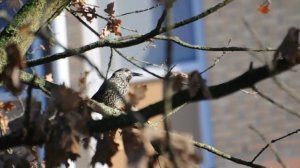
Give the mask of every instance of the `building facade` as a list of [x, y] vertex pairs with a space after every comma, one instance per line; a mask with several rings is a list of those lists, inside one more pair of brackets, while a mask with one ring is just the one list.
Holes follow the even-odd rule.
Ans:
[[[251, 124], [270, 140], [275, 139], [299, 128], [300, 126], [298, 119], [264, 100], [257, 94], [250, 89], [240, 91], [217, 100], [191, 103], [169, 118], [173, 130], [177, 132], [188, 132], [192, 134], [195, 140], [209, 144], [233, 156], [249, 161], [267, 144], [255, 132], [248, 128]], [[271, 10], [268, 14], [262, 14], [257, 11], [257, 7], [262, 1], [236, 1], [201, 20], [172, 32], [188, 43], [213, 47], [236, 46], [253, 48], [266, 47], [276, 48], [281, 42], [289, 27], [300, 27], [299, 0], [272, 1]], [[251, 61], [256, 66], [261, 66], [272, 59], [272, 52], [225, 52], [227, 53], [193, 50], [174, 44], [174, 62], [176, 71], [190, 72], [194, 70], [202, 71], [212, 64], [216, 58], [223, 54], [218, 64], [204, 74], [208, 85], [219, 84], [230, 80], [248, 70], [249, 65]], [[97, 90], [103, 81], [89, 65], [81, 59], [74, 57], [58, 61], [52, 65], [55, 83], [64, 83], [74, 89], [79, 89], [79, 79], [86, 71], [90, 71], [87, 82], [87, 96], [92, 96]], [[53, 28], [58, 40], [67, 48], [76, 48], [97, 41], [98, 37], [94, 35], [75, 18], [70, 14], [65, 12], [55, 19]], [[130, 64], [114, 53], [110, 73], [120, 68], [125, 67], [145, 74], [143, 78], [135, 80], [133, 84], [147, 84], [148, 88], [145, 99], [139, 104], [138, 109], [162, 99], [162, 81], [155, 78]], [[140, 34], [145, 33], [154, 28], [162, 10], [159, 6], [152, 10], [122, 17], [122, 25], [132, 30], [137, 30]], [[164, 63], [164, 42], [154, 40], [155, 48], [150, 48], [148, 43], [120, 50], [129, 57], [133, 56], [140, 61], [148, 61], [159, 65]], [[300, 168], [300, 135], [295, 134], [272, 145], [276, 148], [287, 167], [294, 168]], [[173, 18], [174, 22], [196, 15], [222, 1], [220, 0], [177, 0], [174, 7]], [[300, 103], [292, 98], [275, 84], [273, 79], [269, 79], [256, 84], [259, 90], [287, 107], [296, 111], [300, 107]], [[200, 167], [207, 168], [238, 168], [242, 166], [199, 149], [199, 155], [204, 159]], [[118, 14], [148, 8], [154, 5], [156, 1], [142, 0], [129, 0], [125, 1], [115, 1], [115, 9]], [[97, 48], [84, 54], [99, 68], [101, 72], [105, 73], [109, 62], [110, 48]], [[292, 89], [294, 93], [300, 93], [300, 83], [298, 77], [299, 68], [297, 67], [292, 70], [281, 74], [278, 78]], [[271, 167], [281, 167], [271, 151], [267, 149], [255, 162]], [[73, 167], [87, 167], [93, 152], [89, 150], [82, 153], [81, 157]], [[114, 167], [122, 168], [127, 159], [121, 149], [114, 159]], [[97, 5], [98, 12], [105, 15], [103, 11], [110, 0], [99, 1], [91, 0], [86, 3]], [[94, 21], [89, 25], [99, 32], [105, 26], [106, 21], [99, 19]], [[139, 62], [137, 63], [162, 76], [164, 71], [158, 68], [149, 67]], [[122, 30], [123, 35], [133, 34], [126, 29]], [[53, 53], [62, 51], [60, 47], [55, 47]], [[158, 115], [155, 119], [160, 119]]]

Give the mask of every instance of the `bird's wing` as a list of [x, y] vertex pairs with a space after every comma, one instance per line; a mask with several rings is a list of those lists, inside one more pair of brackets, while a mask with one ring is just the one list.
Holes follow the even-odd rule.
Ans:
[[98, 101], [98, 102], [102, 102], [101, 97], [102, 93], [103, 95], [105, 91], [106, 90], [108, 85], [107, 82], [108, 81], [104, 81], [100, 88], [98, 90], [92, 97], [91, 99]]

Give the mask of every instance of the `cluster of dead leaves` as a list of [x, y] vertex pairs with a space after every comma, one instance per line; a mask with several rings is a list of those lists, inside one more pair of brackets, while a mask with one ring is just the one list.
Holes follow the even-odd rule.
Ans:
[[15, 103], [11, 101], [6, 101], [8, 102], [0, 102], [0, 111], [2, 111], [7, 112], [12, 110], [16, 108], [16, 104]]
[[92, 20], [97, 18], [96, 9], [96, 7], [94, 6], [89, 5], [84, 1], [86, 0], [72, 0], [70, 4], [71, 7], [76, 9], [73, 10], [77, 12], [76, 13], [82, 14], [80, 15], [85, 18], [88, 22], [92, 22]]
[[196, 71], [192, 71], [192, 72], [188, 74], [181, 72], [172, 72], [170, 76], [170, 78], [172, 86], [174, 92], [176, 92], [182, 89], [186, 89], [187, 87], [190, 96], [191, 98], [195, 97], [198, 92], [201, 91], [204, 97], [208, 98], [211, 97], [210, 93], [206, 85], [206, 83], [205, 79], [203, 79], [200, 73]]
[[286, 61], [289, 66], [292, 66], [298, 64], [300, 61], [300, 52], [299, 48], [300, 44], [299, 45], [300, 34], [300, 30], [297, 28], [294, 27], [290, 28], [287, 34], [282, 42], [276, 51], [274, 55], [273, 62], [276, 68], [276, 66], [278, 61]]
[[5, 87], [15, 95], [19, 94], [21, 92], [22, 88], [22, 86], [19, 78], [22, 69], [25, 68], [25, 61], [23, 60], [23, 56], [22, 56], [18, 47], [16, 44], [11, 44], [7, 46], [5, 50], [8, 58], [7, 63], [3, 70], [3, 71], [0, 75], [0, 79], [3, 83]]
[[117, 36], [122, 36], [121, 29], [121, 25], [122, 21], [119, 19], [115, 17], [114, 2], [107, 4], [107, 6], [105, 10], [104, 8], [104, 12], [107, 13], [108, 17], [108, 21], [106, 25], [102, 30], [100, 34], [100, 38], [103, 38], [113, 33]]
[[90, 111], [85, 105], [82, 98], [78, 95], [80, 94], [64, 86], [57, 86], [59, 87], [54, 87], [51, 91], [55, 107], [57, 111], [54, 118], [49, 126], [49, 130], [47, 134], [47, 140], [45, 144], [45, 158], [47, 167], [51, 167], [58, 166], [62, 164], [67, 164], [67, 159], [76, 160], [80, 155], [80, 144], [81, 138], [89, 136], [88, 128], [86, 127], [86, 123], [91, 120], [90, 115]]
[[112, 130], [110, 131], [102, 134], [98, 134], [94, 136], [96, 138], [97, 142], [95, 154], [93, 155], [91, 163], [93, 167], [94, 166], [95, 166], [97, 162], [98, 162], [102, 164], [107, 164], [110, 168], [113, 164], [112, 163], [112, 157], [118, 152], [118, 148], [119, 144], [115, 141], [115, 137], [117, 132], [117, 130]]
[[[33, 168], [37, 168], [37, 154], [36, 149], [35, 147], [29, 148], [31, 147], [14, 147], [16, 148], [0, 151], [0, 167], [16, 167]], [[13, 131], [13, 129], [11, 124], [14, 124], [18, 121], [14, 120], [14, 123], [9, 121], [8, 117], [1, 112], [0, 115], [0, 128], [1, 136], [5, 135], [12, 131]], [[11, 110], [11, 109], [15, 107], [15, 104], [11, 102], [2, 102], [0, 103], [1, 109], [5, 109], [5, 111]], [[23, 128], [22, 122], [21, 124], [21, 128]], [[23, 121], [19, 120], [17, 120], [21, 122]]]
[[[196, 167], [200, 160], [200, 159], [195, 152], [191, 136], [188, 135], [170, 134], [170, 142], [167, 142], [165, 136], [165, 132], [156, 130], [152, 128], [145, 128], [142, 130], [131, 128], [123, 128], [122, 131], [122, 138], [125, 152], [127, 157], [128, 163], [128, 167], [163, 167], [167, 168], [170, 167], [174, 167], [174, 162], [175, 160], [178, 167], [185, 167], [187, 168]], [[172, 160], [167, 149], [170, 144], [175, 157], [174, 160]]]

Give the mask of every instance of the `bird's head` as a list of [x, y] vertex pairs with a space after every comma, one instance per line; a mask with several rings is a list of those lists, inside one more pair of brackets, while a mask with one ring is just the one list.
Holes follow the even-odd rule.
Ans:
[[111, 78], [120, 78], [125, 80], [129, 82], [132, 78], [134, 76], [142, 76], [142, 74], [130, 71], [130, 70], [126, 68], [122, 68], [118, 70], [113, 73]]

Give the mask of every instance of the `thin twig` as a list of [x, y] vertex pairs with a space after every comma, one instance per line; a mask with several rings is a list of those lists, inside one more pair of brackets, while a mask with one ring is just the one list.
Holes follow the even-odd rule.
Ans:
[[229, 47], [228, 45], [225, 47], [211, 47], [198, 45], [194, 45], [186, 42], [182, 40], [177, 36], [172, 36], [168, 37], [164, 35], [158, 35], [153, 38], [153, 39], [169, 41], [170, 40], [175, 43], [179, 45], [187, 48], [200, 50], [207, 51], [251, 51], [255, 52], [272, 51], [276, 51], [276, 49], [274, 48], [256, 48], [238, 47], [233, 47], [235, 46]]
[[263, 141], [269, 145], [271, 150], [275, 156], [277, 161], [278, 161], [278, 162], [283, 168], [287, 168], [287, 167], [281, 158], [278, 152], [273, 145], [270, 144], [265, 136], [256, 128], [252, 125], [250, 125], [249, 128], [255, 132]]
[[22, 111], [23, 114], [25, 111], [25, 106], [20, 96], [16, 96], [16, 98], [20, 104]]
[[269, 144], [272, 144], [283, 139], [288, 137], [299, 132], [300, 130], [300, 129], [298, 129], [296, 130], [291, 132], [278, 138], [272, 140], [261, 149], [257, 154], [251, 161], [253, 163], [264, 151], [265, 150], [271, 145]]
[[157, 64], [152, 63], [142, 60], [140, 60], [134, 57], [128, 57], [128, 59], [141, 63], [146, 64], [144, 65], [152, 66], [157, 68], [162, 69], [166, 72], [168, 71], [165, 66], [164, 64], [159, 65]]
[[251, 88], [260, 96], [266, 100], [273, 104], [277, 107], [287, 112], [292, 115], [297, 117], [300, 118], [300, 114], [295, 111], [293, 111], [293, 110], [286, 107], [278, 102], [277, 102], [260, 91], [254, 86]]
[[114, 16], [116, 17], [120, 17], [125, 16], [130, 14], [139, 13], [151, 10], [160, 6], [162, 5], [158, 3], [157, 4], [151, 7], [145, 9], [133, 11], [121, 14]]
[[[120, 37], [113, 39], [103, 39], [93, 43], [84, 46], [59, 53], [53, 54], [54, 55], [49, 55], [39, 59], [28, 60], [27, 62], [27, 66], [29, 67], [47, 63], [60, 59], [68, 57], [91, 50], [98, 47], [103, 47], [108, 46], [106, 47], [121, 48], [128, 47], [142, 43], [154, 37], [159, 34], [166, 32], [166, 28], [161, 28], [161, 26], [165, 16], [165, 12], [163, 12], [163, 13], [159, 19], [155, 28], [151, 31], [143, 35], [139, 35]], [[203, 18], [223, 7], [233, 1], [234, 0], [224, 0], [218, 4], [208, 9], [204, 12], [200, 14], [195, 16], [176, 23], [171, 26], [173, 30], [174, 29], [180, 27], [198, 20]]]
[[170, 112], [166, 115], [168, 116], [162, 116], [161, 119], [155, 122], [152, 122], [147, 125], [150, 127], [155, 127], [162, 122], [164, 121], [162, 120], [166, 120], [171, 116], [175, 114], [179, 111], [188, 104], [186, 103], [185, 103], [180, 106], [174, 109]]
[[[220, 60], [226, 53], [224, 50], [221, 55], [215, 58], [213, 64], [211, 65], [207, 68], [201, 72], [200, 71], [200, 75], [206, 72], [211, 69], [215, 66], [217, 65]], [[227, 46], [228, 48], [228, 44], [229, 45], [231, 40], [229, 40]]]
[[114, 49], [110, 48], [110, 52], [111, 52], [109, 60], [108, 67], [106, 73], [105, 79], [107, 79], [108, 74], [110, 69], [113, 57], [113, 50]]
[[300, 100], [299, 93], [294, 90], [293, 90], [287, 86], [286, 85], [286, 84], [281, 81], [275, 76], [272, 77], [272, 78], [274, 82], [277, 86], [288, 94], [288, 95], [299, 103], [300, 103]]
[[[175, 23], [171, 25], [170, 26], [171, 29], [174, 29], [191, 23], [206, 17], [207, 16], [213, 13], [232, 2], [234, 1], [232, 0], [223, 0], [223, 1], [208, 9], [198, 15], [183, 20]], [[167, 27], [163, 27], [160, 31], [160, 33], [166, 32]]]
[[84, 55], [80, 54], [75, 56], [78, 56], [76, 57], [84, 60], [94, 69], [95, 69], [99, 77], [103, 78], [104, 80], [105, 78], [105, 77], [101, 72], [99, 68], [87, 57]]
[[162, 79], [164, 78], [152, 72], [141, 66], [137, 64], [132, 61], [131, 62], [131, 58], [125, 55], [121, 52], [118, 50], [114, 48], [114, 52], [115, 51], [123, 58], [135, 66], [154, 76], [155, 77], [160, 78], [158, 79]]
[[71, 14], [82, 24], [87, 28], [98, 37], [100, 37], [100, 34], [95, 30], [88, 25], [84, 20], [79, 17], [75, 11], [71, 10], [68, 8], [65, 9]]

